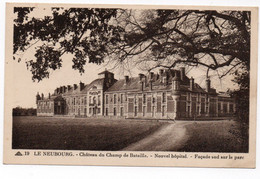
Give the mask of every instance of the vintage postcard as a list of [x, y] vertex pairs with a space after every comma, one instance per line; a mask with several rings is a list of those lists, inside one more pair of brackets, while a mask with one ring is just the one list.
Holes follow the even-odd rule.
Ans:
[[156, 6], [52, 4], [32, 4], [6, 3], [5, 90], [4, 149], [4, 164], [11, 164], [97, 165], [195, 167], [255, 168], [256, 146], [257, 41], [258, 7]]

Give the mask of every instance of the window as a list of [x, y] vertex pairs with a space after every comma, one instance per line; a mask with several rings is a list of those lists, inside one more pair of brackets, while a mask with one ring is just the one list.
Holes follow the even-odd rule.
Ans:
[[116, 94], [114, 94], [114, 104], [116, 104]]
[[223, 105], [223, 112], [226, 113], [227, 113], [227, 104], [225, 102]]
[[89, 97], [89, 104], [91, 104], [91, 101], [92, 97], [90, 95]]
[[106, 99], [104, 100], [106, 100], [106, 104], [108, 104], [108, 95], [106, 95]]
[[155, 103], [155, 99], [156, 101], [155, 97], [152, 97], [152, 103]]
[[89, 114], [91, 114], [91, 108], [89, 108]]
[[190, 94], [191, 93], [187, 93], [187, 100], [190, 101], [190, 96], [191, 98]]
[[116, 108], [114, 108], [114, 116], [116, 116]]
[[96, 97], [93, 97], [93, 103], [95, 106], [96, 102]]
[[143, 102], [145, 105], [146, 101], [146, 94], [143, 94]]
[[73, 101], [73, 105], [75, 105], [75, 101], [76, 99], [74, 97]]
[[121, 107], [120, 110], [120, 116], [123, 116], [124, 112], [123, 107]]
[[98, 105], [102, 104], [101, 103], [101, 98], [102, 97], [98, 96]]
[[162, 106], [162, 116], [165, 116], [165, 106]]
[[218, 103], [218, 112], [221, 113], [221, 103]]
[[123, 103], [123, 94], [121, 94], [121, 103]]
[[87, 102], [87, 97], [84, 97], [84, 103], [86, 106]]
[[106, 108], [105, 111], [106, 116], [108, 116], [108, 108]]
[[163, 101], [161, 102], [165, 103], [166, 101], [166, 93], [163, 93], [162, 95], [162, 99]]
[[146, 114], [146, 106], [143, 106], [143, 116], [147, 115]]
[[233, 107], [234, 109], [233, 104], [230, 104], [229, 108], [229, 112], [232, 113], [234, 112]]
[[135, 95], [134, 99], [134, 103], [137, 104], [137, 97]]

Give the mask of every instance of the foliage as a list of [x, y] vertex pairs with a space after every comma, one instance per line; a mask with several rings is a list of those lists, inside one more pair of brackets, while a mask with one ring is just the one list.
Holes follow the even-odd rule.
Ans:
[[27, 108], [15, 107], [17, 108], [13, 108], [13, 116], [35, 116], [36, 114], [36, 109], [32, 108]]
[[66, 53], [70, 53], [74, 55], [73, 61], [74, 63], [73, 68], [79, 70], [80, 74], [84, 72], [84, 65], [86, 62], [99, 64], [103, 62], [108, 50], [106, 46], [109, 43], [114, 43], [120, 40], [118, 35], [120, 30], [120, 28], [108, 24], [109, 20], [116, 16], [117, 9], [104, 9], [82, 8], [72, 8], [68, 9], [58, 8], [52, 8], [52, 14], [49, 16], [44, 16], [43, 18], [31, 17], [29, 13], [32, 9], [30, 8], [14, 8], [14, 12], [18, 12], [17, 18], [14, 23], [14, 38], [13, 53], [15, 54], [19, 51], [25, 52], [31, 45], [41, 42], [36, 48], [36, 52], [35, 54], [36, 60], [31, 60], [27, 61], [27, 67], [32, 71], [32, 79], [40, 81], [44, 78], [49, 77], [50, 69], [55, 70], [62, 67], [62, 55]]
[[138, 20], [130, 14], [127, 20], [128, 24], [131, 24], [131, 27], [127, 34], [129, 40], [125, 46], [122, 57], [125, 57], [138, 54], [144, 50], [148, 53], [146, 60], [150, 62], [155, 62], [152, 68], [161, 66], [171, 68], [180, 63], [196, 66], [200, 65], [212, 70], [220, 69], [224, 67], [226, 68], [220, 76], [224, 76], [232, 70], [242, 66], [249, 68], [250, 52], [250, 12], [240, 11], [209, 11], [187, 10], [159, 10], [153, 11], [149, 10], [149, 11], [144, 12], [145, 18]]
[[33, 75], [33, 79], [41, 80], [49, 75], [50, 69], [55, 70], [62, 67], [62, 60], [61, 56], [65, 53], [70, 53], [74, 55], [73, 62], [73, 68], [78, 70], [83, 74], [85, 62], [100, 64], [104, 62], [106, 57], [113, 57], [116, 62], [124, 63], [135, 56], [142, 55], [142, 58], [138, 58], [138, 64], [143, 65], [149, 70], [159, 67], [173, 68], [178, 64], [183, 63], [187, 65], [196, 66], [200, 65], [210, 70], [224, 69], [219, 76], [222, 77], [244, 66], [249, 71], [250, 57], [250, 12], [246, 11], [217, 11], [183, 10], [143, 10], [76, 8], [65, 9], [63, 8], [52, 8], [52, 14], [43, 18], [30, 17], [29, 12], [34, 9], [26, 8], [15, 8], [17, 15], [14, 26], [14, 54], [20, 51], [24, 51], [33, 44], [40, 41], [42, 45], [38, 46], [35, 54], [36, 60], [30, 60], [27, 64]]

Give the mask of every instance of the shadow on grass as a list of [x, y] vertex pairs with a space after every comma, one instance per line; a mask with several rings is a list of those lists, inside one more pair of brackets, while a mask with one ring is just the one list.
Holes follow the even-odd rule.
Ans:
[[133, 143], [138, 141], [155, 131], [164, 124], [156, 122], [146, 121], [133, 121], [117, 120], [95, 119], [54, 119], [46, 118], [24, 117], [14, 117], [13, 122], [13, 141], [12, 145], [13, 149], [45, 149], [68, 150], [111, 150], [113, 151], [122, 149]]
[[232, 120], [226, 120], [224, 121], [217, 121], [199, 122], [195, 122], [188, 124], [185, 126], [187, 130], [188, 140], [184, 146], [177, 151], [194, 152], [219, 152], [242, 153], [248, 153], [248, 127], [244, 126], [237, 122]]

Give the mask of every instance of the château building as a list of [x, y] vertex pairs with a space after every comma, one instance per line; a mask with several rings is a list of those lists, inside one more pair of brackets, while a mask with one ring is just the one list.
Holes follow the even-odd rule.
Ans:
[[212, 88], [210, 79], [206, 79], [206, 88], [204, 89], [199, 86], [192, 77], [190, 78], [186, 76], [184, 66], [178, 70], [174, 69], [161, 69], [158, 74], [150, 72], [148, 76], [140, 73], [138, 77], [130, 78], [127, 76], [120, 80], [116, 80], [113, 73], [106, 70], [98, 74], [98, 78], [89, 84], [80, 83], [79, 85], [75, 84], [74, 85], [62, 86], [56, 89], [53, 94], [49, 94], [47, 98], [42, 95], [37, 94], [36, 99], [38, 116], [52, 116], [59, 115], [66, 116], [89, 117], [95, 116], [106, 117], [137, 118], [174, 119], [191, 118], [216, 117], [233, 116], [236, 108], [235, 100], [228, 95], [223, 93], [217, 93], [216, 89]]

